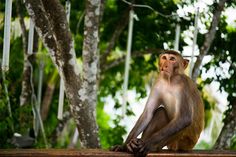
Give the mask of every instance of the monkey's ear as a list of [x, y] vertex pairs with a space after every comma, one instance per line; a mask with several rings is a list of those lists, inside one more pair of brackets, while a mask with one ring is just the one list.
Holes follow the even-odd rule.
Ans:
[[183, 59], [183, 68], [186, 69], [188, 65], [189, 61], [188, 59]]

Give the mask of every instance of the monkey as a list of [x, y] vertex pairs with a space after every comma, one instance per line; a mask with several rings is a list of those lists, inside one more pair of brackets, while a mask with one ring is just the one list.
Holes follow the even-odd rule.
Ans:
[[[181, 54], [173, 50], [166, 50], [159, 55], [159, 74], [152, 88], [144, 109], [141, 115], [130, 132], [124, 144], [112, 148], [113, 151], [125, 151], [130, 153], [134, 153], [135, 156], [145, 156], [147, 153], [161, 150], [165, 145], [170, 150], [192, 150], [199, 138], [200, 134], [204, 127], [204, 105], [198, 89], [196, 85], [184, 72], [188, 65], [189, 61], [183, 58]], [[141, 138], [137, 136], [142, 133]]]

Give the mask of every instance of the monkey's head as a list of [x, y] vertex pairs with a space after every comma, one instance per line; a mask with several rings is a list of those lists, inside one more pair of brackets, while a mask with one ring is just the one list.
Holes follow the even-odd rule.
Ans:
[[171, 50], [166, 50], [168, 51], [164, 51], [161, 55], [160, 53], [159, 60], [159, 67], [160, 75], [166, 77], [170, 78], [171, 77], [179, 74], [183, 74], [185, 69], [187, 68], [189, 61], [189, 60], [183, 58], [182, 55], [175, 51]]

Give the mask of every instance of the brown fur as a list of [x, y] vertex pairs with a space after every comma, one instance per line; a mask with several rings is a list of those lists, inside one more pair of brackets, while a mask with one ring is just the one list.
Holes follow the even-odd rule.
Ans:
[[[160, 55], [159, 66], [160, 73], [158, 79], [153, 87], [143, 112], [128, 136], [123, 147], [115, 147], [114, 151], [124, 150], [131, 152], [137, 155], [144, 155], [151, 151], [156, 151], [161, 149], [165, 146], [172, 150], [188, 150], [193, 148], [197, 142], [204, 125], [204, 108], [202, 99], [196, 85], [189, 77], [184, 74], [184, 71], [188, 64], [188, 60], [185, 60], [177, 51], [167, 51]], [[136, 138], [141, 132], [142, 134], [141, 139]]]

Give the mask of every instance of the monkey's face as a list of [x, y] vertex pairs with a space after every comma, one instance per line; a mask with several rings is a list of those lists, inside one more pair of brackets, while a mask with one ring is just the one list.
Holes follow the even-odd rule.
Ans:
[[175, 55], [171, 54], [162, 54], [160, 57], [159, 68], [160, 72], [162, 75], [171, 76], [173, 75], [174, 71], [178, 66], [177, 63], [177, 59]]
[[159, 69], [161, 76], [169, 78], [178, 74], [179, 74], [183, 73], [188, 64], [188, 60], [183, 59], [181, 56], [175, 54], [171, 54], [165, 53], [167, 54], [161, 54], [159, 59]]

